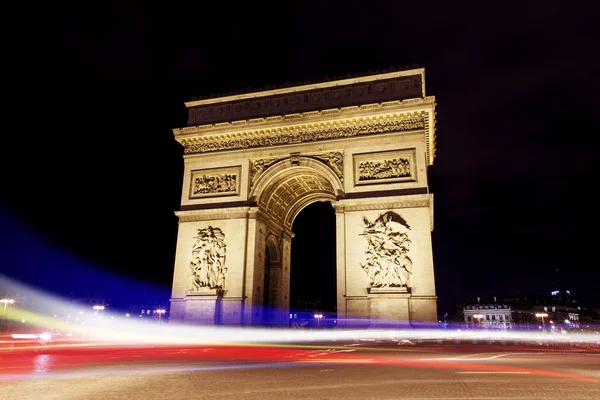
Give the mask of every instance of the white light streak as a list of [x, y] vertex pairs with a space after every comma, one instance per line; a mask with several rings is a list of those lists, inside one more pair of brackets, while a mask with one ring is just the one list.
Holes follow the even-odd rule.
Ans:
[[[507, 341], [524, 342], [541, 342], [557, 344], [589, 343], [597, 346], [599, 338], [597, 334], [582, 332], [570, 332], [558, 335], [547, 332], [533, 331], [501, 331], [442, 329], [346, 329], [342, 328], [313, 330], [306, 329], [237, 327], [215, 326], [196, 326], [173, 323], [150, 323], [138, 318], [130, 318], [124, 314], [103, 310], [104, 318], [84, 315], [84, 306], [79, 307], [67, 300], [60, 299], [13, 282], [9, 282], [11, 288], [27, 294], [29, 299], [36, 298], [38, 304], [42, 304], [49, 311], [46, 316], [41, 310], [23, 310], [11, 304], [13, 311], [22, 312], [18, 318], [29, 321], [37, 321], [38, 327], [45, 326], [44, 331], [51, 328], [63, 333], [75, 333], [78, 339], [125, 344], [167, 344], [179, 345], [255, 343], [279, 343], [284, 344], [329, 341], [347, 341], [352, 343], [386, 341], [393, 341], [399, 344], [411, 344], [426, 341], [474, 341], [503, 343]], [[58, 311], [57, 315], [80, 315], [68, 324], [65, 318], [48, 318]], [[6, 279], [0, 276], [0, 284], [6, 284]], [[41, 335], [32, 335], [39, 339]], [[145, 323], [141, 330], [140, 323]], [[38, 321], [35, 316], [43, 318]]]

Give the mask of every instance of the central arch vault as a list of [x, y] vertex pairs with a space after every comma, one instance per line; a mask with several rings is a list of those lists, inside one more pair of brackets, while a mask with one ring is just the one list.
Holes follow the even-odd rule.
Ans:
[[406, 326], [434, 322], [437, 317], [431, 241], [433, 206], [427, 183], [427, 166], [433, 164], [435, 99], [425, 96], [424, 70], [418, 69], [190, 102], [188, 127], [174, 129], [175, 138], [184, 146], [184, 175], [178, 237], [170, 315], [171, 320], [192, 323], [256, 325], [265, 322], [287, 326], [290, 288], [290, 253], [293, 236], [292, 223], [303, 208], [316, 201], [330, 201], [336, 212], [336, 254], [337, 320], [339, 326], [370, 325], [383, 322]]
[[339, 197], [343, 196], [343, 186], [340, 180], [324, 162], [307, 157], [298, 157], [293, 160], [289, 159], [283, 160], [270, 167], [260, 178], [250, 196], [251, 200], [256, 198], [256, 203], [260, 209], [264, 211], [276, 221], [280, 223], [286, 228], [291, 229], [294, 218], [302, 209], [313, 202], [326, 200], [334, 201]]

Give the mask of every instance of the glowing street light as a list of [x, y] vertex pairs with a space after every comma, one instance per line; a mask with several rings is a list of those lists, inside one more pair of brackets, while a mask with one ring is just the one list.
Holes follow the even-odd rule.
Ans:
[[4, 305], [4, 313], [6, 312], [6, 308], [8, 304], [14, 304], [15, 300], [14, 299], [2, 298], [4, 299], [0, 299], [0, 303], [3, 303]]
[[481, 321], [485, 316], [482, 314], [475, 314], [474, 313], [473, 318], [477, 319], [478, 323], [478, 324], [481, 328]]
[[4, 304], [4, 307], [1, 322], [0, 320], [0, 325], [1, 327], [4, 323], [5, 316], [6, 312], [6, 309], [7, 305], [12, 304], [14, 304], [15, 300], [14, 299], [4, 298], [2, 299], [0, 299], [0, 303]]
[[317, 321], [317, 327], [321, 326], [320, 325], [320, 321], [323, 317], [323, 314], [319, 314], [321, 313], [317, 314], [314, 314], [314, 317]]
[[95, 305], [92, 307], [96, 312], [97, 315], [99, 312], [99, 311], [104, 310], [105, 307], [102, 305]]
[[155, 309], [155, 313], [159, 314], [158, 315], [158, 319], [160, 323], [161, 321], [162, 315], [166, 313], [166, 310], [164, 309], [157, 309], [156, 311]]
[[537, 313], [534, 315], [538, 318], [541, 318], [542, 322], [542, 329], [545, 330], [545, 325], [544, 318], [549, 316], [548, 315], [547, 313]]

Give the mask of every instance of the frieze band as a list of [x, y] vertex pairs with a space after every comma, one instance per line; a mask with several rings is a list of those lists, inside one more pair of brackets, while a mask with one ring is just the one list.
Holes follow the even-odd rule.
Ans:
[[184, 154], [191, 154], [259, 147], [325, 140], [338, 139], [382, 133], [421, 130], [426, 128], [426, 115], [420, 115], [411, 118], [399, 120], [379, 121], [373, 122], [368, 124], [318, 129], [301, 132], [295, 132], [275, 133], [268, 136], [252, 137], [248, 137], [236, 139], [211, 140], [198, 143], [194, 141], [182, 140], [182, 144], [184, 147]]

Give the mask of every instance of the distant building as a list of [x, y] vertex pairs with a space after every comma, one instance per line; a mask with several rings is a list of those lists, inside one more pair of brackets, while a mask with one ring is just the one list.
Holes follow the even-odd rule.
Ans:
[[568, 329], [579, 328], [580, 324], [580, 312], [581, 308], [576, 300], [570, 298], [571, 292], [566, 290], [564, 291], [553, 291], [549, 297], [540, 297], [533, 299], [532, 311], [538, 320], [542, 328], [556, 328]]
[[498, 303], [494, 297], [494, 301], [490, 303], [482, 303], [478, 302], [473, 304], [466, 304], [463, 308], [464, 322], [468, 328], [478, 328], [504, 330], [512, 329], [512, 323], [513, 319], [511, 305], [502, 302]]
[[508, 297], [497, 297], [484, 301], [478, 298], [476, 302], [469, 302], [459, 303], [456, 312], [455, 321], [461, 323], [465, 328], [476, 329], [506, 330], [513, 329], [532, 329], [569, 330], [579, 328], [582, 314], [586, 320], [593, 321], [592, 314], [581, 308], [577, 301], [571, 298], [571, 293], [567, 290], [551, 292], [550, 296], [538, 296], [530, 297], [526, 296]]

